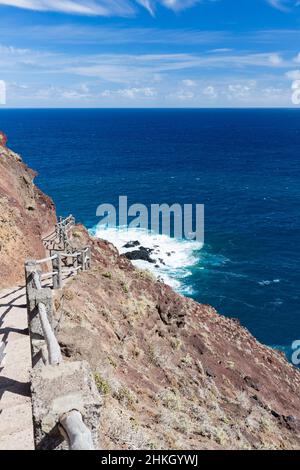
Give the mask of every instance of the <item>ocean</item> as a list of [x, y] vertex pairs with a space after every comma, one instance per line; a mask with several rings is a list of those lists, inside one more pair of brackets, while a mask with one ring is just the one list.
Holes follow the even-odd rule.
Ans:
[[[146, 266], [180, 292], [217, 309], [220, 314], [236, 318], [264, 344], [284, 349], [289, 357], [292, 341], [300, 339], [300, 265], [299, 260], [300, 226], [299, 220], [300, 208], [300, 110], [287, 110], [33, 110], [4, 110], [0, 110], [0, 127], [8, 136], [10, 148], [21, 154], [28, 165], [38, 171], [37, 184], [54, 199], [59, 214], [64, 216], [71, 213], [96, 235], [111, 240], [122, 252], [127, 241], [138, 240], [146, 247], [155, 249], [163, 262], [159, 267], [139, 260], [137, 265]], [[97, 226], [96, 208], [99, 204], [110, 203], [117, 206], [119, 195], [127, 195], [129, 204], [142, 203], [148, 206], [153, 203], [205, 204], [205, 246], [192, 241], [172, 239], [164, 235], [146, 233], [138, 229], [129, 231], [124, 227], [104, 229]]]

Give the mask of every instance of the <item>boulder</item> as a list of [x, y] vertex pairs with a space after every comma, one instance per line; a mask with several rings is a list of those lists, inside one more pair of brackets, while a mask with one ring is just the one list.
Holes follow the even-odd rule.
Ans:
[[153, 264], [157, 262], [149, 255], [154, 251], [152, 249], [141, 246], [138, 250], [136, 250], [125, 253], [126, 258], [132, 261], [137, 260], [147, 261], [148, 262]]
[[131, 241], [127, 243], [122, 247], [127, 249], [131, 248], [134, 248], [138, 246], [140, 246], [140, 242], [138, 241]]

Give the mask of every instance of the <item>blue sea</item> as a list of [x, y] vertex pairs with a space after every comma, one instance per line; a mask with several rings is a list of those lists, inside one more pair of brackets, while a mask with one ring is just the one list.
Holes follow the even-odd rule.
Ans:
[[[300, 338], [300, 262], [299, 258], [300, 230], [299, 216], [300, 210], [300, 110], [69, 110], [0, 110], [0, 129], [8, 135], [10, 147], [21, 154], [28, 165], [39, 172], [37, 184], [54, 199], [59, 215], [73, 214], [97, 235], [112, 240], [121, 250], [126, 241], [139, 239], [144, 246], [156, 247], [167, 264], [158, 268], [148, 266], [179, 291], [203, 303], [212, 305], [222, 314], [236, 318], [265, 344], [282, 348], [290, 355], [291, 342]], [[97, 227], [96, 207], [102, 203], [118, 204], [118, 195], [127, 195], [129, 204], [139, 202], [148, 206], [152, 203], [205, 203], [205, 243], [203, 248], [194, 242], [176, 240], [136, 230], [129, 233], [124, 227], [105, 229]]]

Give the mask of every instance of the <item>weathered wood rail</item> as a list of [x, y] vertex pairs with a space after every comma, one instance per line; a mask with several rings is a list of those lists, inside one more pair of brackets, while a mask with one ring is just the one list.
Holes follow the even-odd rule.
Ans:
[[68, 236], [70, 230], [74, 227], [75, 223], [75, 218], [71, 215], [64, 219], [60, 217], [59, 222], [55, 226], [54, 231], [47, 236], [43, 241], [44, 241], [45, 246], [49, 251], [53, 249], [60, 249], [58, 250], [64, 249], [69, 252], [72, 252], [72, 246]]
[[[32, 378], [32, 391], [35, 444], [37, 449], [63, 449], [67, 441], [70, 450], [91, 450], [97, 448], [100, 401], [91, 372], [87, 364], [83, 362], [78, 363], [64, 362], [59, 344], [55, 334], [55, 323], [53, 313], [53, 290], [61, 289], [65, 278], [91, 268], [91, 247], [86, 247], [79, 249], [73, 248], [68, 236], [68, 231], [74, 226], [75, 222], [73, 215], [65, 219], [60, 219], [55, 230], [56, 237], [63, 246], [63, 251], [52, 251], [51, 256], [44, 259], [26, 261], [25, 266], [26, 290], [29, 329], [31, 344], [33, 373]], [[51, 265], [53, 270], [43, 273], [41, 267]], [[48, 286], [52, 279], [52, 289]], [[88, 422], [92, 430], [87, 426]]]

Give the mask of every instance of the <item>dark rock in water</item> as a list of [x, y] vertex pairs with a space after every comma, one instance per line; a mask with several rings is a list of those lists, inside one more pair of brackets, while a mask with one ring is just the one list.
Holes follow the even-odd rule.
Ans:
[[156, 262], [152, 257], [151, 259], [150, 253], [154, 250], [147, 248], [141, 246], [138, 250], [136, 250], [129, 252], [125, 253], [126, 258], [130, 260], [141, 260], [146, 261], [150, 263], [156, 263]]
[[154, 252], [154, 249], [150, 248], [148, 248], [141, 246], [141, 249], [147, 251], [149, 253], [150, 253]]
[[127, 243], [122, 247], [125, 248], [132, 248], [136, 247], [140, 245], [140, 242], [138, 241], [131, 241]]

